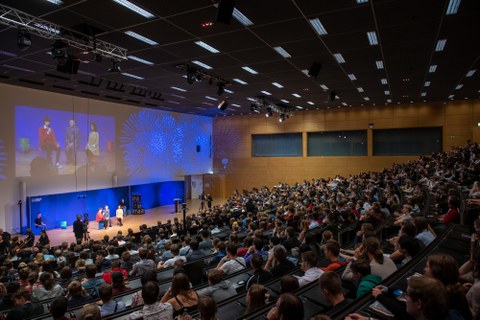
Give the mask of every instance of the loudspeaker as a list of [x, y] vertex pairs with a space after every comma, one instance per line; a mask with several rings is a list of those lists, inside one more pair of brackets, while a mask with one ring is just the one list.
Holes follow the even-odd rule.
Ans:
[[227, 108], [228, 104], [229, 103], [225, 100], [222, 100], [218, 105], [218, 110], [219, 108], [222, 112], [223, 111]]
[[322, 67], [322, 65], [320, 63], [316, 62], [314, 62], [310, 68], [308, 72], [308, 75], [312, 77], [317, 78]]
[[201, 147], [202, 146], [198, 145], [196, 147], [196, 152], [201, 152]]
[[335, 91], [331, 91], [329, 97], [329, 98], [332, 103], [335, 99], [337, 95]]
[[234, 9], [235, 4], [235, 0], [221, 0], [218, 7], [217, 20], [217, 22], [225, 23], [226, 24], [230, 24], [232, 18], [232, 14]]

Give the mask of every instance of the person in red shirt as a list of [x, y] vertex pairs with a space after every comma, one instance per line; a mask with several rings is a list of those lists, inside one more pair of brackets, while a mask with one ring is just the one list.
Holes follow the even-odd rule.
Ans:
[[56, 153], [56, 157], [55, 166], [59, 169], [63, 168], [62, 167], [59, 162], [61, 152], [59, 143], [57, 142], [54, 131], [50, 126], [50, 121], [51, 123], [50, 117], [46, 116], [43, 121], [44, 121], [44, 125], [39, 128], [39, 139], [40, 147], [46, 154], [47, 160], [51, 163], [52, 154], [54, 150]]
[[107, 221], [104, 216], [102, 207], [99, 207], [99, 208], [96, 214], [96, 220], [98, 223], [103, 222], [104, 228], [105, 229], [107, 229], [108, 223], [107, 225]]
[[124, 281], [128, 281], [128, 272], [124, 269], [120, 267], [121, 265], [121, 261], [119, 260], [115, 260], [112, 264], [111, 270], [107, 272], [106, 272], [102, 275], [102, 279], [108, 284], [112, 284], [112, 273], [116, 271], [122, 272]]
[[328, 266], [321, 268], [320, 269], [324, 271], [334, 271], [339, 268], [347, 264], [348, 262], [345, 258], [341, 257], [340, 256], [340, 246], [338, 242], [334, 240], [328, 240], [325, 244], [323, 249], [324, 251], [325, 257], [330, 260], [330, 264]]
[[446, 214], [439, 216], [439, 218], [445, 225], [449, 225], [451, 223], [460, 223], [460, 216], [458, 208], [459, 208], [459, 201], [457, 197], [456, 197], [450, 196], [448, 202], [449, 209]]

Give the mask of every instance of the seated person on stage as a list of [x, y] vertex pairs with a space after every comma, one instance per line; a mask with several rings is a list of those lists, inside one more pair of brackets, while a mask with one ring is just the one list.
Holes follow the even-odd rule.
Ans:
[[104, 216], [103, 211], [101, 207], [99, 207], [99, 208], [96, 215], [96, 220], [98, 223], [103, 222], [105, 230], [106, 228], [107, 230], [107, 221]]
[[107, 206], [106, 204], [103, 210], [104, 219], [107, 221], [107, 225], [108, 223], [111, 228], [110, 212], [108, 204]]
[[123, 219], [124, 211], [120, 204], [116, 211], [117, 225], [123, 226]]
[[35, 227], [38, 228], [46, 229], [46, 225], [44, 223], [42, 219], [42, 214], [40, 213], [38, 213], [37, 216], [34, 221]]

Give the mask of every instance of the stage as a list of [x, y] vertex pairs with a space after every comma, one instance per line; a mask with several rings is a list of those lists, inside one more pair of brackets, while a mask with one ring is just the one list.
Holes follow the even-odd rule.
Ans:
[[[129, 228], [138, 233], [140, 225], [145, 224], [148, 226], [157, 225], [158, 220], [164, 223], [169, 219], [172, 220], [177, 216], [180, 220], [184, 217], [182, 213], [174, 213], [174, 204], [170, 205], [148, 209], [144, 215], [129, 215], [123, 218], [123, 226], [117, 226], [116, 218], [112, 216], [112, 227], [106, 229], [98, 230], [98, 223], [92, 220], [89, 224], [89, 234], [92, 239], [97, 240], [101, 240], [106, 235], [112, 237], [116, 235], [120, 229], [125, 236]], [[75, 239], [72, 225], [74, 221], [69, 221], [69, 226], [65, 229], [52, 229], [47, 231], [51, 246], [56, 246], [61, 244], [62, 242], [67, 241], [68, 243], [75, 242]], [[200, 208], [201, 202], [199, 199], [187, 200], [187, 215], [196, 214]], [[36, 236], [36, 241], [38, 240], [38, 236]]]

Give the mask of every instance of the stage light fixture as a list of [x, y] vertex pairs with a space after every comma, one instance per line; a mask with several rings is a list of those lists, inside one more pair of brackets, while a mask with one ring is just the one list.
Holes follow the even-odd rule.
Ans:
[[17, 35], [17, 47], [22, 51], [26, 50], [27, 49], [31, 46], [32, 42], [31, 41], [31, 37], [30, 33], [27, 30], [23, 29], [19, 29]]
[[284, 114], [280, 114], [279, 118], [279, 122], [284, 122], [286, 119], [286, 115]]
[[266, 117], [271, 117], [273, 114], [272, 108], [271, 107], [267, 107], [266, 110]]
[[224, 111], [228, 106], [228, 101], [226, 100], [222, 100], [218, 105], [218, 109], [221, 109], [219, 110]]
[[53, 58], [58, 60], [67, 59], [68, 57], [68, 52], [69, 44], [62, 40], [57, 40], [53, 43], [51, 51]]
[[218, 85], [217, 95], [220, 96], [224, 93], [224, 88], [225, 84], [221, 82], [218, 82], [217, 87]]
[[113, 73], [121, 72], [121, 69], [118, 63], [115, 59], [112, 59], [111, 61], [112, 65], [111, 66], [108, 70], [108, 72]]
[[186, 70], [187, 82], [187, 83], [192, 84], [195, 82], [196, 78], [195, 73], [195, 69], [193, 67], [189, 66], [188, 66]]

